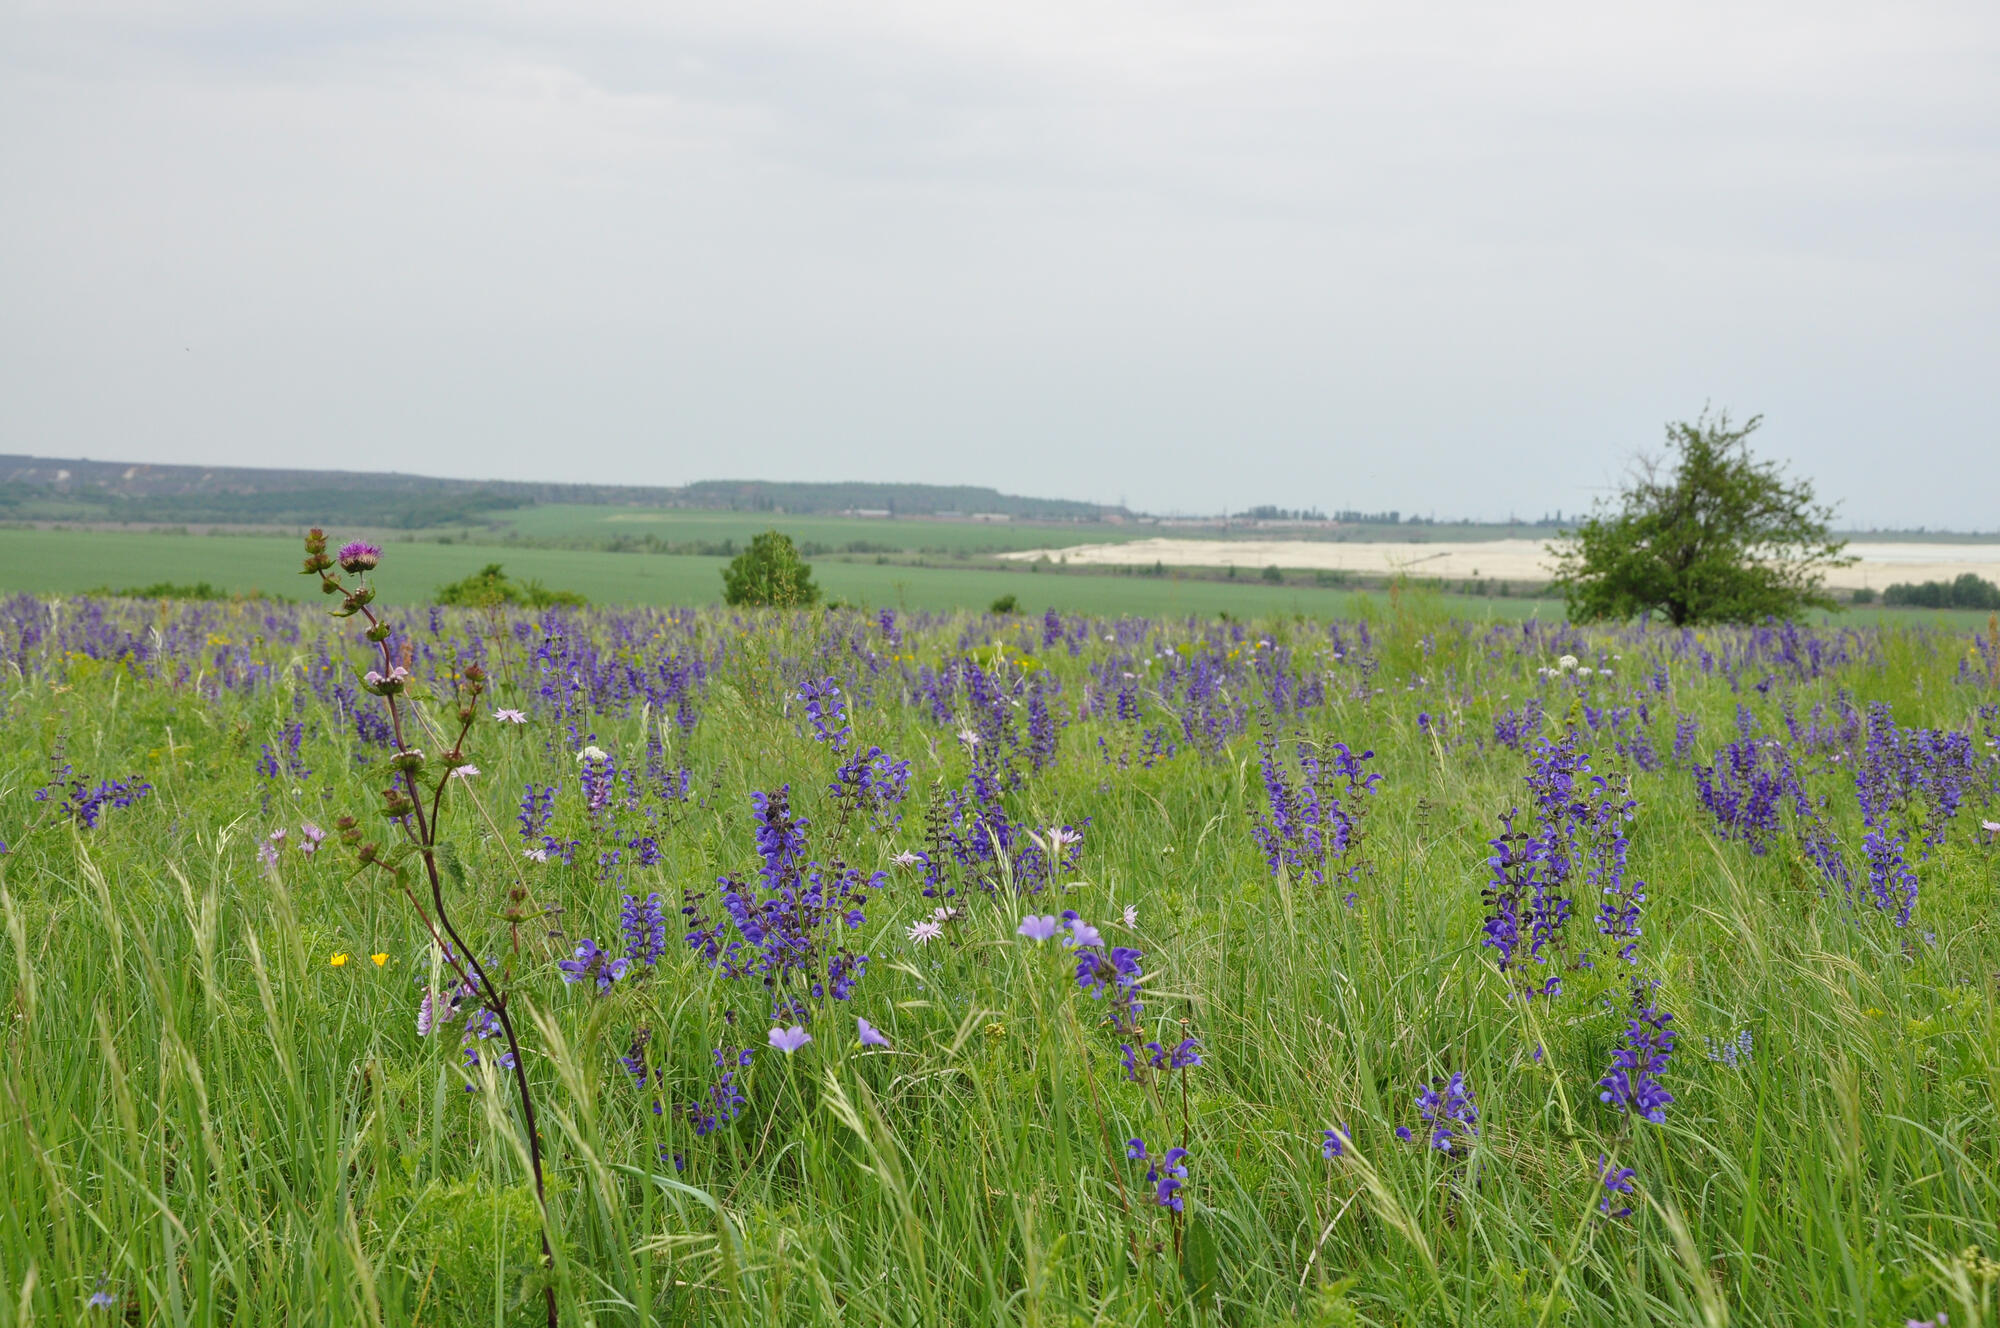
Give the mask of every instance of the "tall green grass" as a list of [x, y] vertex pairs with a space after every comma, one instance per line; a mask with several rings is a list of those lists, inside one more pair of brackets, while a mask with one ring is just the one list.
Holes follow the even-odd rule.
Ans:
[[[1632, 869], [1650, 884], [1642, 967], [1680, 1031], [1666, 1124], [1635, 1127], [1598, 1102], [1596, 1083], [1623, 1028], [1617, 974], [1579, 975], [1577, 994], [1553, 1004], [1510, 1002], [1478, 941], [1484, 862], [1499, 813], [1524, 801], [1524, 757], [1504, 748], [1447, 747], [1417, 726], [1420, 708], [1472, 735], [1533, 689], [1532, 665], [1432, 616], [1382, 621], [1376, 694], [1336, 690], [1309, 735], [1371, 748], [1383, 776], [1355, 902], [1269, 872], [1250, 830], [1262, 796], [1249, 737], [1221, 757], [1118, 766], [1121, 732], [1093, 720], [1065, 732], [1061, 762], [1014, 797], [1024, 823], [1091, 820], [1081, 870], [1056, 899], [969, 898], [947, 941], [918, 949], [903, 930], [932, 906], [897, 867], [856, 944], [873, 957], [851, 1009], [835, 1005], [797, 1056], [765, 1051], [762, 997], [705, 969], [683, 948], [601, 1000], [559, 982], [553, 962], [576, 936], [615, 933], [620, 889], [583, 864], [596, 849], [569, 790], [561, 823], [586, 841], [575, 868], [523, 864], [511, 822], [521, 784], [572, 763], [561, 731], [481, 729], [474, 797], [453, 815], [460, 912], [508, 962], [544, 1121], [559, 1298], [565, 1322], [607, 1324], [1896, 1324], [1948, 1310], [1953, 1328], [1994, 1319], [1997, 1233], [1995, 850], [1961, 814], [1907, 932], [1823, 892], [1798, 854], [1717, 842], [1682, 770], [1637, 775]], [[0, 1150], [0, 1324], [510, 1324], [538, 1322], [538, 1216], [504, 1082], [463, 1089], [456, 1036], [416, 1036], [419, 984], [441, 980], [409, 906], [335, 849], [261, 866], [256, 847], [272, 828], [366, 811], [372, 791], [343, 720], [282, 670], [302, 649], [269, 646], [281, 680], [269, 690], [208, 695], [81, 659], [32, 659], [8, 681], [0, 769], [0, 1003], [7, 1015]], [[752, 861], [748, 792], [788, 782], [817, 817], [833, 761], [786, 709], [781, 667], [827, 645], [817, 626], [768, 621], [713, 686], [694, 734], [663, 730], [701, 799], [658, 832], [666, 859], [623, 880], [668, 902]], [[1964, 639], [1892, 632], [1857, 666], [1765, 696], [1680, 667], [1656, 708], [1700, 715], [1704, 750], [1731, 734], [1739, 702], [1773, 724], [1784, 694], [1803, 710], [1845, 688], [1913, 723], [1960, 726], [1989, 695], [1955, 679]], [[1063, 952], [1013, 935], [1026, 906], [1075, 909], [1147, 955], [1149, 1017], [1202, 1039], [1203, 1066], [1150, 1088], [1123, 1081], [1101, 1004], [1079, 994]], [[615, 1059], [644, 1025], [675, 1104], [703, 1091], [717, 1046], [757, 1046], [743, 1119], [704, 1140], [634, 1087]], [[1481, 1136], [1465, 1162], [1398, 1141], [1420, 1080], [1458, 1070], [1479, 1096]], [[80, 776], [147, 775], [155, 795], [82, 831], [30, 798], [59, 739]], [[963, 778], [963, 754], [885, 691], [854, 715], [860, 740], [915, 759], [916, 783]], [[1124, 1141], [1190, 1146], [1187, 1214], [1154, 1208]], [[298, 782], [257, 776], [258, 750], [296, 710], [315, 774]], [[561, 910], [562, 942], [491, 919], [517, 881]], [[1626, 1222], [1599, 1216], [1599, 1155], [1638, 1169], [1639, 1210]], [[596, 740], [634, 761], [659, 715], [595, 719]], [[859, 846], [870, 869], [920, 841], [921, 791], [901, 829]], [[1703, 1052], [1747, 1027], [1756, 1051], [1733, 1069]], [[1819, 780], [1852, 843], [1852, 792], [1837, 773]], [[886, 1054], [854, 1046], [855, 1012], [890, 1036]], [[935, 661], [966, 624], [949, 623], [910, 648]], [[1321, 1130], [1349, 1129], [1349, 1157], [1321, 1159]], [[101, 1284], [119, 1307], [85, 1307]]]

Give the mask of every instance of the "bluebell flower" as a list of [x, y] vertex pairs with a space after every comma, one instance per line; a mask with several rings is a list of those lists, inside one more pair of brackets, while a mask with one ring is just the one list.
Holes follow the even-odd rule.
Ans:
[[890, 1046], [889, 1040], [881, 1033], [864, 1017], [857, 1017], [858, 1038], [861, 1045], [886, 1048]]
[[1038, 943], [1054, 939], [1060, 928], [1059, 919], [1053, 915], [1030, 915], [1023, 916], [1016, 934]]
[[1092, 946], [1102, 946], [1103, 939], [1097, 928], [1072, 915], [1068, 924], [1071, 935], [1065, 943], [1071, 947]]
[[793, 1025], [787, 1028], [772, 1027], [767, 1034], [770, 1047], [789, 1055], [794, 1053], [813, 1040], [801, 1025]]

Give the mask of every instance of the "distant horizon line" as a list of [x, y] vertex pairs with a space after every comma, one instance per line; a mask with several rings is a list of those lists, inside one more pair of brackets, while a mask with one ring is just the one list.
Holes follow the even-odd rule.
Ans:
[[[0, 472], [12, 471], [17, 462], [56, 467], [79, 466], [115, 468], [155, 470], [370, 477], [467, 486], [506, 486], [541, 489], [687, 493], [706, 486], [756, 486], [797, 489], [847, 487], [919, 491], [968, 490], [1015, 501], [1097, 509], [1098, 519], [1204, 522], [1258, 521], [1276, 525], [1524, 526], [1538, 528], [1559, 527], [1583, 518], [1587, 513], [1567, 514], [1561, 509], [1535, 517], [1444, 517], [1394, 507], [1368, 513], [1354, 508], [1335, 509], [1330, 515], [1318, 504], [1288, 509], [1268, 503], [1210, 512], [1134, 509], [1127, 502], [1013, 493], [990, 484], [868, 479], [818, 480], [783, 480], [740, 477], [712, 477], [675, 484], [465, 477], [416, 471], [106, 459], [43, 456], [30, 453], [0, 453]], [[911, 512], [855, 507], [836, 512], [772, 511], [772, 515], [863, 516], [872, 519], [970, 518], [1014, 515], [955, 509]], [[1876, 523], [1834, 526], [1835, 535], [1919, 534], [2000, 537], [2000, 530], [1957, 529], [1945, 526]], [[1056, 522], [1081, 521], [1083, 517], [1025, 516], [1017, 519]], [[755, 512], [763, 508], [695, 508], [690, 510]], [[12, 473], [0, 473], [0, 483], [20, 482]]]

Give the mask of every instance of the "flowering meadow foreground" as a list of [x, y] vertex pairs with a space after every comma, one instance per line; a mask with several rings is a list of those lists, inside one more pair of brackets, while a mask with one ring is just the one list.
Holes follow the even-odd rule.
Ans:
[[2000, 871], [2000, 654], [1993, 636], [1895, 630], [1598, 631], [1447, 620], [1398, 599], [1372, 622], [1216, 622], [828, 613], [374, 611], [364, 586], [396, 563], [359, 544], [314, 556], [339, 608], [17, 598], [0, 606], [6, 745], [0, 756], [5, 1122], [0, 1129], [0, 1324], [1039, 1324], [1992, 1324], [2000, 1282], [1996, 871]]

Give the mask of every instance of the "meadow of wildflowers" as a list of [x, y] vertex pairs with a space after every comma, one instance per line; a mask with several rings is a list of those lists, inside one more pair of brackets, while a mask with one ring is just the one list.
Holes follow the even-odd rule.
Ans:
[[1701, 632], [1458, 622], [1397, 606], [1353, 622], [694, 611], [454, 612], [374, 603], [396, 555], [359, 543], [308, 551], [333, 607], [17, 598], [0, 603], [0, 913], [7, 1034], [0, 1148], [0, 1324], [1056, 1324], [1987, 1324], [2000, 1308], [2000, 942], [2000, 643], [1988, 632], [1781, 627]]

